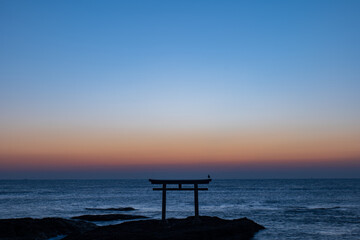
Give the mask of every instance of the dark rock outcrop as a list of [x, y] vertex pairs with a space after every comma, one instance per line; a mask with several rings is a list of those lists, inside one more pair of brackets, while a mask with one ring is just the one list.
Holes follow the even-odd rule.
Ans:
[[121, 207], [117, 208], [86, 208], [86, 210], [104, 211], [132, 211], [136, 210], [135, 208], [131, 207]]
[[159, 220], [147, 220], [127, 222], [120, 224], [101, 227], [79, 235], [70, 235], [63, 240], [95, 240], [99, 239], [106, 240], [124, 239], [129, 240], [163, 240], [167, 239], [178, 240], [231, 240], [229, 239], [246, 240], [251, 239], [255, 233], [264, 228], [264, 227], [246, 218], [231, 220], [226, 220], [215, 217], [208, 217], [202, 216], [199, 220], [195, 221], [194, 217], [189, 217], [185, 219], [170, 219], [165, 223]]
[[82, 233], [96, 228], [96, 224], [81, 221], [69, 220], [58, 218], [45, 218], [41, 219], [23, 218], [16, 219], [0, 219], [0, 240], [39, 240], [46, 239], [60, 235], [74, 234], [74, 236]]
[[138, 219], [147, 218], [147, 217], [139, 215], [118, 214], [106, 214], [104, 215], [84, 215], [73, 217], [72, 218], [72, 219], [76, 219], [90, 221], [106, 221], [123, 220], [127, 220]]

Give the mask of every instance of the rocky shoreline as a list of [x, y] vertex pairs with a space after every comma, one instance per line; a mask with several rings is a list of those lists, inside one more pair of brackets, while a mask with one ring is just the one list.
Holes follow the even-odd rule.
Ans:
[[0, 240], [43, 240], [62, 235], [81, 234], [92, 230], [97, 228], [97, 225], [86, 221], [70, 220], [59, 218], [45, 218], [41, 219], [25, 218], [20, 218], [16, 219], [0, 219]]
[[[8, 219], [0, 219], [0, 240], [44, 240], [58, 236], [64, 236], [63, 240], [93, 240], [97, 239], [106, 240], [124, 239], [131, 240], [140, 240], [144, 239], [153, 240], [163, 240], [167, 239], [180, 240], [186, 239], [190, 240], [194, 239], [221, 240], [233, 239], [242, 240], [247, 240], [252, 238], [256, 232], [264, 229], [264, 227], [246, 218], [227, 220], [216, 217], [201, 216], [200, 218], [189, 217], [184, 219], [169, 219], [165, 222], [153, 219], [147, 220], [140, 220], [105, 226], [97, 226], [96, 224], [82, 220], [71, 220], [59, 218], [52, 218], [34, 219], [30, 218]], [[104, 217], [100, 214], [97, 219], [101, 219]]]

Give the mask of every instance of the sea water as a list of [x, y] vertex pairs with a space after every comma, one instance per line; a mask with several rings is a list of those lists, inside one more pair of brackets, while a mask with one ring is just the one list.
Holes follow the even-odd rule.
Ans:
[[[360, 179], [318, 179], [296, 180], [228, 180], [215, 179], [208, 185], [209, 191], [199, 191], [200, 215], [215, 216], [227, 219], [246, 217], [266, 227], [266, 229], [256, 234], [254, 239], [258, 240], [279, 239], [336, 239], [349, 240], [360, 239]], [[68, 218], [79, 215], [90, 214], [125, 213], [113, 211], [99, 211], [95, 208], [104, 208], [133, 207], [138, 209], [127, 213], [142, 215], [157, 219], [161, 218], [161, 191], [152, 191], [153, 185], [146, 179], [140, 180], [0, 180], [0, 218], [15, 218], [30, 217], [34, 218], [51, 217], [59, 217]], [[181, 218], [194, 215], [194, 195], [192, 191], [173, 191], [167, 193], [167, 218]], [[99, 222], [100, 226], [109, 223]]]

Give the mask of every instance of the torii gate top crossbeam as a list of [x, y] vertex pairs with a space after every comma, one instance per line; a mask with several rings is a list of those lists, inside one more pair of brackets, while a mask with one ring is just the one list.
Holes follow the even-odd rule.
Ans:
[[210, 184], [208, 183], [212, 180], [210, 179], [205, 179], [185, 180], [163, 180], [153, 179], [149, 179], [149, 181], [153, 184]]

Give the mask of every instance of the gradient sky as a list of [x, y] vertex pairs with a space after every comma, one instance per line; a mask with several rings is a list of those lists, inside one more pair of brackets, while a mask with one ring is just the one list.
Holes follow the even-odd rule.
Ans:
[[0, 178], [51, 177], [102, 177], [197, 176], [209, 172], [219, 177], [360, 177], [360, 1], [301, 0], [287, 1], [87, 1], [35, 1], [1, 0], [0, 5], [0, 162]]

